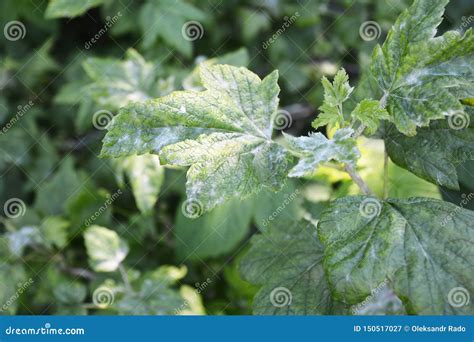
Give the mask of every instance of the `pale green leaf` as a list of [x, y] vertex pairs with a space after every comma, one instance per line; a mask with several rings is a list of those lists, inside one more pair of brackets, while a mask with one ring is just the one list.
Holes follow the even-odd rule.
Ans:
[[320, 113], [318, 117], [313, 121], [312, 126], [316, 128], [327, 125], [334, 126], [344, 123], [344, 118], [342, 110], [342, 105], [350, 96], [354, 88], [349, 85], [349, 79], [345, 70], [341, 69], [336, 74], [332, 83], [325, 77], [322, 78], [322, 83], [324, 90], [324, 101], [323, 105], [319, 107]]
[[290, 149], [300, 155], [300, 159], [296, 166], [291, 169], [289, 175], [291, 177], [302, 177], [312, 175], [320, 164], [334, 160], [345, 164], [354, 165], [360, 154], [357, 148], [355, 140], [352, 138], [353, 130], [348, 128], [340, 129], [334, 134], [333, 139], [327, 139], [322, 133], [314, 133], [305, 137], [295, 137], [285, 134], [285, 138], [288, 144]]
[[272, 119], [277, 110], [279, 88], [277, 84], [277, 72], [272, 73], [262, 80], [246, 69], [223, 65], [215, 65], [208, 68], [201, 68], [201, 78], [207, 90], [202, 92], [186, 91], [176, 92], [161, 98], [127, 106], [114, 119], [104, 140], [102, 155], [115, 157], [135, 154], [152, 153], [160, 153], [162, 164], [189, 166], [187, 188], [188, 200], [197, 202], [205, 212], [226, 199], [236, 196], [244, 197], [256, 192], [264, 186], [277, 190], [282, 187], [290, 157], [286, 150], [270, 140], [273, 127]]
[[45, 14], [46, 18], [76, 17], [85, 13], [89, 9], [97, 6], [102, 4], [106, 0], [50, 0]]
[[348, 99], [354, 88], [349, 85], [349, 78], [345, 70], [341, 68], [335, 76], [332, 84], [328, 81], [326, 77], [323, 77], [322, 82], [324, 89], [324, 102], [330, 105], [335, 106], [339, 105]]
[[194, 288], [188, 285], [184, 285], [180, 288], [179, 292], [184, 301], [185, 304], [177, 310], [176, 314], [189, 316], [190, 315], [205, 315], [206, 313], [202, 298], [198, 291]]
[[84, 232], [85, 243], [90, 265], [96, 272], [110, 272], [115, 271], [127, 255], [129, 250], [126, 242], [119, 237], [115, 231], [99, 226], [93, 225]]
[[303, 221], [287, 226], [274, 225], [263, 233], [255, 235], [251, 241], [252, 247], [243, 258], [241, 264], [241, 270], [245, 279], [251, 283], [262, 285], [254, 299], [253, 310], [255, 314], [272, 315], [304, 315], [329, 314], [342, 308], [332, 301], [330, 287], [325, 277], [322, 264], [323, 258], [323, 248], [316, 235], [316, 228], [312, 225]]
[[402, 13], [393, 27], [382, 47], [378, 46], [374, 51], [371, 69], [374, 77], [383, 94], [383, 101], [398, 130], [407, 135], [415, 135], [417, 127], [428, 126], [430, 121], [436, 119], [441, 119], [454, 113], [464, 111], [459, 99], [474, 96], [474, 66], [471, 62], [474, 56], [474, 38], [473, 31], [469, 30], [463, 36], [458, 32], [447, 32], [442, 36], [434, 38], [448, 0], [415, 0], [413, 5]]
[[68, 242], [68, 233], [67, 228], [71, 225], [68, 221], [60, 217], [56, 216], [49, 216], [44, 219], [41, 223], [39, 229], [47, 245], [53, 245], [59, 248], [64, 248]]
[[437, 200], [424, 198], [378, 200], [372, 197], [358, 196], [339, 199], [333, 202], [328, 209], [323, 212], [318, 228], [320, 238], [325, 247], [325, 257], [324, 266], [336, 298], [350, 304], [356, 304], [362, 301], [376, 288], [386, 280], [392, 284], [395, 293], [403, 302], [408, 314], [472, 314], [474, 309], [472, 302], [466, 302], [464, 306], [453, 305], [454, 299], [449, 297], [452, 289], [462, 288], [469, 293], [474, 292], [474, 275], [471, 270], [474, 264], [473, 237], [473, 228], [474, 212], [461, 208], [449, 203]]
[[188, 305], [184, 300], [179, 291], [172, 287], [179, 278], [170, 276], [170, 273], [183, 275], [182, 270], [172, 266], [163, 266], [153, 272], [149, 272], [144, 275], [138, 290], [131, 292], [126, 292], [124, 296], [118, 299], [114, 305], [121, 315], [167, 315], [178, 314], [183, 310], [190, 309]]
[[153, 208], [157, 201], [160, 189], [164, 180], [165, 170], [160, 164], [158, 155], [146, 154], [139, 156], [132, 156], [121, 158], [116, 161], [116, 167], [119, 174], [125, 173], [127, 176], [130, 182], [137, 206], [142, 213], [149, 213]]
[[44, 245], [44, 240], [37, 226], [26, 226], [14, 231], [6, 234], [10, 251], [14, 256], [21, 257], [26, 247], [31, 246], [40, 245]]
[[188, 201], [193, 202], [202, 207], [202, 212], [207, 211], [228, 199], [237, 196], [244, 198], [260, 190], [264, 185], [275, 191], [280, 189], [284, 183], [287, 172], [288, 154], [284, 148], [272, 142], [250, 135], [230, 133], [215, 133], [210, 135], [204, 135], [195, 140], [187, 140], [164, 148], [161, 153], [162, 161], [166, 164], [183, 165], [191, 165], [187, 173], [187, 193]]
[[[84, 61], [83, 66], [87, 74], [94, 82], [86, 87], [85, 89], [96, 102], [100, 106], [115, 110], [132, 102], [142, 101], [147, 99], [166, 94], [166, 89], [162, 87], [163, 80], [157, 80], [157, 71], [152, 63], [148, 63], [144, 59], [138, 52], [133, 49], [129, 49], [126, 54], [126, 58], [124, 61], [108, 58], [89, 58]], [[170, 84], [170, 90], [172, 90], [172, 84]]]
[[203, 88], [200, 76], [200, 72], [201, 66], [208, 67], [212, 65], [219, 64], [227, 64], [229, 65], [246, 67], [249, 62], [249, 56], [248, 52], [246, 48], [241, 48], [237, 50], [220, 56], [219, 56], [205, 60], [199, 63], [187, 77], [183, 81], [183, 86], [185, 90], [203, 90]]
[[351, 117], [360, 121], [362, 125], [367, 126], [366, 131], [369, 135], [374, 134], [377, 130], [379, 126], [381, 120], [390, 120], [391, 118], [389, 114], [385, 109], [381, 107], [379, 101], [373, 100], [364, 99], [358, 104], [352, 112]]
[[320, 112], [318, 116], [312, 123], [312, 127], [316, 129], [320, 127], [327, 126], [334, 127], [340, 124], [341, 122], [341, 118], [338, 111], [337, 107], [334, 107], [327, 104], [323, 104], [323, 105], [319, 107]]

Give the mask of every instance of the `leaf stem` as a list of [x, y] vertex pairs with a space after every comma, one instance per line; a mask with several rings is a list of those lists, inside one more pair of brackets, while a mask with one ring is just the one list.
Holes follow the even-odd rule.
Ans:
[[121, 263], [119, 266], [119, 270], [123, 281], [125, 285], [127, 292], [133, 293], [133, 290], [130, 283], [128, 275], [123, 265]]
[[353, 138], [356, 139], [362, 135], [364, 131], [367, 126], [363, 124], [361, 124], [355, 131], [353, 135]]
[[384, 148], [384, 171], [383, 190], [383, 199], [387, 199], [388, 195], [388, 154], [386, 148]]
[[353, 166], [346, 164], [344, 168], [345, 170], [350, 176], [364, 194], [367, 195], [374, 196], [374, 194], [358, 173]]

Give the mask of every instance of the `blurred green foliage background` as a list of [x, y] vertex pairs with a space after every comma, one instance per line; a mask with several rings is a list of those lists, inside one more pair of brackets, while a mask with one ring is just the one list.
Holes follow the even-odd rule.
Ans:
[[[112, 160], [98, 158], [105, 126], [121, 107], [132, 101], [162, 96], [178, 89], [201, 89], [197, 71], [200, 63], [224, 63], [246, 66], [262, 77], [277, 68], [280, 72], [281, 107], [291, 114], [292, 124], [287, 131], [295, 135], [307, 134], [322, 102], [321, 76], [332, 77], [341, 66], [347, 69], [352, 85], [362, 79], [374, 45], [380, 43], [400, 12], [410, 4], [408, 0], [240, 0], [146, 0], [142, 1], [120, 0], [7, 0], [0, 3], [0, 23], [4, 33], [0, 41], [0, 205], [0, 312], [7, 314], [251, 314], [252, 297], [258, 289], [241, 279], [238, 265], [252, 234], [265, 226], [266, 219], [293, 193], [299, 194], [285, 209], [279, 220], [291, 222], [303, 216], [315, 218], [330, 199], [358, 191], [347, 176], [332, 169], [322, 169], [308, 180], [291, 182], [278, 194], [263, 192], [245, 201], [231, 201], [196, 219], [185, 218], [181, 209], [184, 199], [185, 170], [162, 168], [156, 156], [149, 155]], [[459, 176], [463, 187], [460, 192], [446, 191], [422, 180], [391, 163], [389, 167], [390, 195], [397, 197], [421, 196], [441, 198], [459, 203], [462, 193], [472, 190], [473, 165], [464, 165]], [[383, 152], [382, 141], [359, 139], [362, 156], [359, 165], [363, 177], [376, 192], [382, 193]], [[474, 8], [471, 0], [453, 0], [447, 8], [443, 29], [457, 29], [470, 18]], [[365, 21], [375, 21], [381, 28], [380, 35], [369, 41], [362, 39], [359, 29]], [[197, 40], [186, 35], [189, 21], [197, 25]]]

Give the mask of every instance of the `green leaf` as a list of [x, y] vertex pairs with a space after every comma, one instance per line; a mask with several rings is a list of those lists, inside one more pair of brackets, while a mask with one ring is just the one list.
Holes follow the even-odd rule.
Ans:
[[189, 214], [187, 210], [186, 202], [182, 203], [178, 211], [175, 223], [176, 250], [179, 260], [200, 260], [205, 258], [214, 257], [230, 252], [241, 242], [249, 230], [252, 214], [252, 201], [241, 202], [234, 199], [217, 207], [213, 210], [196, 219], [188, 218]]
[[137, 206], [142, 213], [149, 213], [153, 208], [157, 201], [160, 189], [164, 180], [165, 170], [160, 164], [159, 157], [151, 154], [145, 154], [147, 155], [135, 156], [131, 156], [119, 159], [116, 162], [116, 166], [119, 176], [119, 182], [123, 187], [122, 173], [125, 173], [129, 178]]
[[322, 78], [322, 83], [324, 90], [324, 103], [319, 109], [321, 112], [318, 117], [313, 121], [312, 126], [316, 128], [327, 125], [334, 126], [344, 123], [344, 118], [342, 109], [342, 105], [350, 96], [354, 88], [349, 85], [349, 78], [345, 70], [341, 69], [336, 74], [332, 83], [325, 77]]
[[25, 226], [15, 231], [7, 233], [8, 242], [9, 248], [13, 256], [21, 257], [26, 247], [36, 245], [43, 245], [44, 240], [37, 226]]
[[270, 140], [273, 126], [272, 118], [278, 107], [278, 97], [277, 72], [272, 73], [262, 80], [246, 69], [223, 65], [217, 65], [201, 69], [201, 78], [207, 90], [202, 92], [187, 91], [174, 93], [158, 99], [130, 105], [123, 109], [113, 121], [104, 140], [102, 155], [115, 157], [127, 155], [160, 152], [161, 163], [182, 166], [191, 166], [188, 172], [187, 193], [189, 201], [195, 201], [206, 211], [227, 199], [235, 196], [244, 197], [256, 192], [265, 186], [275, 190], [280, 189], [286, 176], [288, 162], [291, 158], [285, 149]]
[[35, 208], [44, 215], [62, 215], [66, 208], [68, 200], [72, 200], [72, 196], [81, 188], [82, 183], [79, 175], [74, 168], [72, 157], [68, 157], [63, 160], [59, 168], [56, 172], [50, 179], [45, 181], [37, 188], [36, 193]]
[[9, 264], [3, 261], [0, 265], [0, 277], [2, 280], [0, 283], [0, 315], [15, 315], [22, 294], [27, 290], [30, 285], [34, 283], [33, 279], [27, 279], [26, 273], [22, 264]]
[[67, 245], [68, 241], [68, 233], [67, 228], [71, 225], [68, 221], [60, 217], [54, 216], [49, 216], [43, 220], [39, 228], [40, 231], [45, 241], [49, 246], [52, 245], [56, 246], [58, 248], [63, 248]]
[[364, 99], [358, 104], [352, 112], [351, 117], [360, 121], [363, 125], [367, 126], [366, 131], [368, 135], [374, 134], [377, 130], [379, 126], [381, 120], [391, 120], [391, 117], [387, 111], [383, 108], [381, 108], [379, 101], [373, 100]]
[[33, 50], [30, 55], [25, 56], [17, 73], [17, 77], [21, 80], [22, 84], [32, 88], [43, 82], [45, 77], [48, 77], [48, 73], [52, 73], [54, 71], [59, 72], [60, 67], [53, 57], [52, 51], [54, 42], [54, 38], [49, 38], [37, 49]]
[[362, 301], [376, 288], [387, 279], [392, 284], [395, 294], [402, 299], [409, 314], [465, 314], [472, 313], [474, 308], [472, 302], [462, 306], [452, 305], [453, 299], [449, 297], [453, 289], [462, 288], [472, 294], [474, 290], [474, 275], [471, 271], [474, 262], [473, 245], [473, 228], [474, 212], [456, 206], [442, 201], [424, 198], [413, 198], [405, 200], [391, 199], [383, 202], [371, 197], [357, 196], [335, 200], [322, 215], [318, 226], [320, 238], [325, 247], [325, 258], [324, 265], [330, 282], [334, 290], [334, 297], [350, 304], [356, 304]]
[[229, 65], [246, 67], [249, 62], [249, 56], [248, 52], [246, 48], [241, 48], [237, 50], [220, 56], [219, 56], [205, 60], [199, 63], [187, 77], [183, 81], [183, 86], [185, 90], [203, 90], [204, 88], [201, 81], [200, 75], [201, 65], [208, 68], [213, 65], [218, 64], [229, 64]]
[[71, 227], [72, 235], [83, 231], [82, 229], [92, 224], [108, 226], [111, 222], [112, 214], [112, 204], [122, 193], [120, 189], [115, 192], [111, 195], [104, 189], [94, 187], [93, 184], [85, 183], [76, 194], [67, 201], [66, 212], [71, 223]]
[[287, 171], [288, 155], [286, 150], [274, 143], [251, 135], [215, 133], [208, 136], [202, 136], [196, 140], [189, 140], [164, 148], [162, 152], [162, 161], [166, 164], [183, 165], [181, 166], [192, 165], [187, 173], [187, 196], [189, 202], [193, 202], [202, 207], [202, 212], [207, 211], [227, 199], [238, 196], [244, 198], [261, 190], [263, 185], [275, 191], [279, 190], [284, 183]]
[[[164, 80], [157, 80], [157, 71], [154, 65], [145, 61], [139, 53], [133, 49], [129, 49], [126, 53], [126, 57], [124, 61], [108, 58], [89, 58], [84, 61], [83, 66], [87, 74], [94, 82], [85, 88], [87, 91], [97, 103], [100, 106], [115, 110], [132, 102], [141, 101], [161, 95], [166, 94], [166, 87], [163, 87]], [[171, 86], [169, 90], [172, 90], [172, 83]]]
[[348, 99], [354, 88], [349, 85], [349, 78], [345, 70], [341, 68], [335, 76], [332, 85], [326, 77], [323, 77], [322, 82], [324, 89], [324, 102], [332, 106], [337, 106], [341, 104]]
[[272, 315], [304, 315], [329, 314], [334, 310], [330, 287], [325, 277], [322, 265], [323, 255], [323, 248], [316, 235], [316, 228], [310, 224], [302, 221], [289, 226], [273, 226], [261, 234], [255, 235], [251, 241], [251, 248], [243, 258], [241, 264], [241, 271], [245, 279], [251, 283], [263, 285], [254, 298], [253, 310], [255, 314]]
[[129, 249], [125, 241], [121, 240], [115, 231], [99, 226], [93, 225], [84, 232], [84, 238], [90, 265], [96, 272], [110, 272], [115, 271], [128, 254]]
[[387, 283], [382, 283], [380, 286], [373, 290], [371, 295], [362, 302], [356, 305], [351, 308], [353, 315], [372, 315], [370, 316], [379, 315], [406, 315], [406, 312], [404, 308], [403, 304], [399, 298], [394, 294], [392, 289], [389, 287]]
[[360, 155], [354, 139], [352, 138], [353, 130], [348, 128], [344, 128], [337, 131], [331, 140], [327, 139], [322, 133], [314, 133], [306, 137], [294, 137], [286, 134], [284, 135], [290, 149], [301, 155], [300, 159], [296, 166], [291, 169], [289, 175], [291, 177], [302, 177], [312, 175], [320, 164], [334, 160], [336, 161], [354, 166], [356, 161]]
[[254, 220], [257, 227], [262, 231], [269, 229], [277, 222], [282, 225], [291, 225], [302, 217], [302, 213], [300, 209], [301, 202], [303, 195], [301, 189], [296, 186], [294, 181], [290, 180], [289, 179], [279, 192], [275, 192], [267, 190], [263, 190], [252, 198], [254, 216]]
[[427, 126], [431, 120], [440, 119], [457, 112], [462, 112], [463, 108], [458, 99], [474, 96], [473, 76], [474, 72], [474, 67], [471, 62], [474, 55], [474, 36], [472, 30], [467, 31], [463, 36], [457, 31], [450, 31], [440, 37], [434, 38], [437, 27], [441, 22], [447, 0], [415, 0], [413, 5], [402, 13], [389, 33], [383, 47], [377, 46], [374, 51], [371, 68], [374, 77], [383, 93], [384, 102], [398, 130], [407, 135], [412, 136], [416, 134], [416, 128]]
[[75, 1], [67, 0], [50, 0], [49, 4], [46, 10], [45, 17], [51, 19], [55, 18], [68, 17], [75, 17], [83, 14], [89, 9], [97, 6], [102, 4], [106, 0], [73, 0]]
[[399, 166], [412, 172], [421, 178], [436, 184], [452, 189], [459, 189], [457, 172], [456, 169], [465, 161], [470, 160], [474, 160], [474, 110], [468, 108], [465, 114], [461, 113], [443, 120], [437, 120], [432, 122], [429, 128], [424, 128], [418, 129], [416, 137], [407, 137], [397, 131], [394, 126], [389, 126], [384, 137], [388, 154], [393, 161]]
[[8, 130], [8, 135], [3, 133], [3, 131], [0, 131], [0, 169], [4, 169], [7, 165], [11, 163], [15, 165], [23, 165], [27, 163], [30, 158], [28, 152], [33, 142], [27, 132], [23, 128], [15, 127]]
[[85, 299], [87, 294], [87, 290], [85, 285], [77, 281], [72, 281], [68, 279], [60, 282], [54, 287], [53, 293], [56, 299], [63, 305], [69, 305], [73, 306], [82, 303]]
[[174, 271], [172, 275], [182, 275], [181, 270], [175, 267], [169, 266], [164, 266], [153, 272], [148, 273], [143, 277], [143, 281], [138, 292], [126, 292], [124, 296], [117, 301], [116, 306], [120, 314], [125, 315], [170, 315], [178, 313], [180, 310], [189, 309], [179, 291], [171, 286], [180, 278], [170, 277], [170, 271]]
[[199, 293], [196, 289], [188, 285], [184, 285], [180, 288], [179, 292], [184, 301], [183, 306], [179, 308], [177, 314], [182, 315], [206, 315], [204, 304], [203, 306], [203, 301]]
[[271, 29], [272, 24], [270, 17], [266, 12], [257, 10], [253, 8], [242, 8], [236, 13], [240, 24], [240, 31], [245, 45], [250, 45], [258, 36], [260, 34], [267, 30]]
[[[206, 20], [206, 14], [196, 7], [182, 0], [161, 0], [159, 1], [148, 1], [142, 6], [139, 17], [140, 21], [140, 25], [143, 33], [143, 47], [150, 48], [154, 45], [158, 38], [162, 38], [167, 45], [174, 48], [185, 56], [190, 57], [192, 53], [192, 42], [185, 38], [183, 28], [188, 21], [195, 21], [200, 22]], [[199, 33], [196, 37], [201, 37], [201, 28], [199, 28]], [[202, 34], [204, 34], [204, 28], [202, 28]]]

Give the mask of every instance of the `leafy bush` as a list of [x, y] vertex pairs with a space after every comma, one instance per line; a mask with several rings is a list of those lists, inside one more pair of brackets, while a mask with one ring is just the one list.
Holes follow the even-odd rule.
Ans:
[[[308, 1], [301, 5], [291, 1], [196, 2], [181, 0], [116, 1], [112, 0], [76, 1], [51, 0], [47, 3], [20, 2], [4, 4], [0, 102], [2, 129], [0, 137], [1, 200], [4, 204], [0, 240], [0, 309], [3, 314], [272, 314], [474, 314], [470, 296], [474, 291], [473, 254], [474, 98], [474, 36], [470, 17], [462, 17], [462, 24], [442, 20], [448, 0], [382, 1]], [[447, 7], [446, 17], [458, 18], [473, 9], [469, 1], [457, 1]]]

